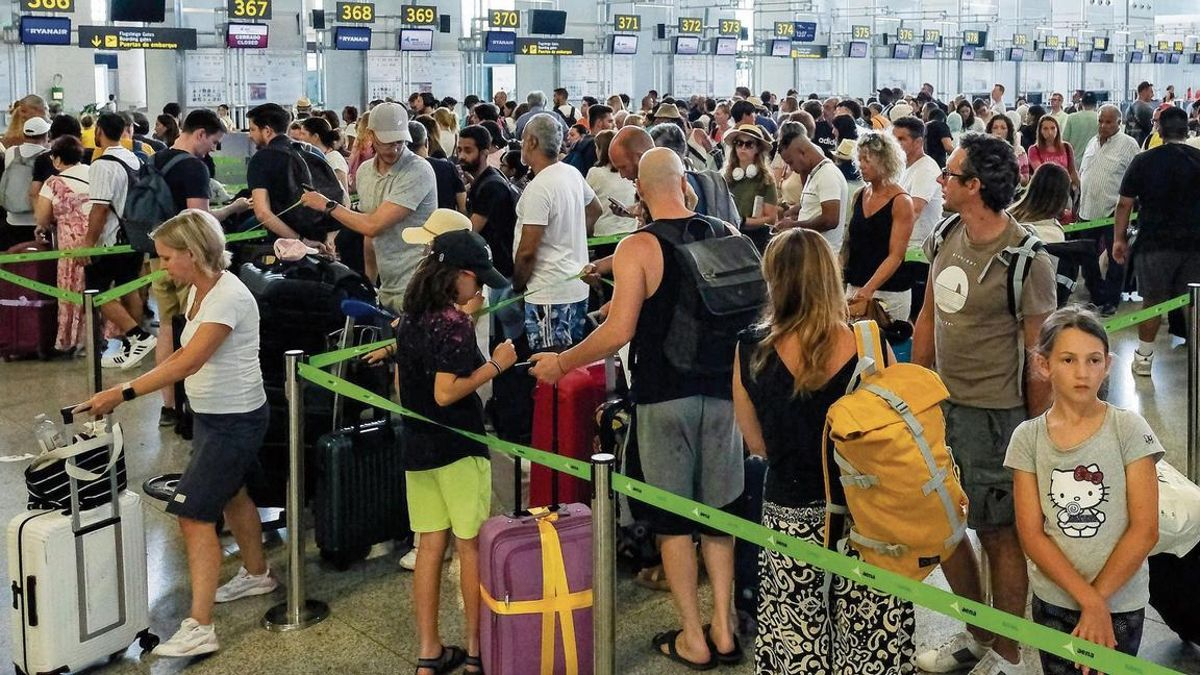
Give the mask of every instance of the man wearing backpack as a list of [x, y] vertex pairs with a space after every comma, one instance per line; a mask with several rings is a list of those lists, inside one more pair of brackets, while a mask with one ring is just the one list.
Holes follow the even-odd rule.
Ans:
[[7, 212], [5, 240], [10, 245], [33, 240], [33, 232], [36, 224], [33, 211], [37, 191], [41, 186], [40, 181], [35, 185], [33, 178], [35, 160], [48, 149], [47, 139], [51, 124], [42, 117], [36, 116], [28, 119], [23, 126], [24, 142], [18, 146], [8, 148], [4, 155], [4, 172], [0, 179], [0, 204]]
[[[940, 180], [947, 210], [958, 214], [940, 223], [924, 246], [931, 263], [924, 304], [915, 327], [912, 362], [936, 369], [951, 395], [944, 407], [947, 441], [960, 468], [963, 487], [969, 499], [968, 526], [976, 530], [988, 557], [994, 608], [1024, 617], [1028, 588], [1027, 563], [1016, 533], [1011, 472], [1002, 465], [1010, 436], [1022, 421], [1042, 413], [1049, 405], [1049, 382], [1029, 375], [1025, 353], [1035, 345], [1042, 320], [1056, 308], [1055, 268], [1037, 240], [1006, 212], [1019, 182], [1017, 160], [1009, 143], [985, 134], [966, 134], [948, 161]], [[1020, 659], [1020, 644], [972, 626], [940, 646], [917, 655], [915, 665], [928, 672], [948, 672], [974, 666], [970, 675], [1023, 675], [1034, 671]], [[970, 544], [963, 544], [941, 564], [954, 593], [979, 602], [984, 598], [975, 553]]]
[[553, 100], [555, 112], [561, 117], [568, 127], [572, 126], [581, 121], [580, 116], [577, 110], [568, 100], [569, 93], [567, 89], [561, 87], [553, 90]]
[[[89, 224], [83, 247], [117, 245], [121, 227], [119, 216], [124, 214], [132, 176], [141, 169], [141, 162], [133, 153], [120, 144], [128, 129], [125, 119], [114, 113], [101, 113], [96, 122], [96, 144], [101, 153], [100, 158], [94, 161], [89, 172]], [[117, 354], [102, 357], [102, 367], [128, 369], [136, 365], [156, 347], [157, 339], [140, 327], [144, 307], [140, 294], [134, 291], [113, 302], [106, 303], [100, 307], [102, 316], [116, 325], [123, 335], [121, 348]], [[85, 277], [87, 288], [103, 292], [138, 278], [142, 267], [143, 253], [135, 252], [97, 256], [86, 262]]]
[[311, 247], [325, 249], [324, 236], [316, 232], [300, 233], [277, 214], [294, 211], [300, 207], [291, 208], [301, 194], [292, 183], [293, 162], [296, 153], [287, 134], [290, 118], [288, 111], [274, 103], [266, 103], [251, 109], [247, 114], [250, 139], [258, 149], [251, 157], [247, 165], [247, 181], [251, 194], [255, 218], [276, 238], [302, 239]]
[[[637, 436], [646, 483], [721, 509], [732, 506], [744, 488], [742, 442], [735, 425], [732, 400], [732, 365], [737, 333], [722, 341], [732, 327], [702, 310], [691, 315], [696, 322], [680, 321], [680, 299], [695, 297], [704, 282], [683, 264], [679, 241], [685, 231], [700, 237], [701, 243], [722, 242], [749, 247], [750, 270], [758, 270], [757, 253], [729, 224], [696, 214], [684, 201], [686, 181], [682, 160], [668, 148], [647, 150], [640, 161], [638, 189], [655, 222], [618, 243], [613, 265], [615, 288], [607, 319], [583, 342], [560, 354], [533, 354], [531, 375], [551, 384], [573, 369], [609, 356], [631, 342], [633, 373], [631, 396], [637, 403]], [[718, 662], [735, 662], [742, 656], [733, 631], [733, 538], [666, 512], [655, 512], [652, 525], [660, 538], [664, 567], [682, 627], [653, 637], [654, 648], [671, 660], [705, 670]], [[697, 559], [692, 534], [701, 532], [701, 550], [714, 593], [711, 628], [706, 635], [697, 597]], [[696, 359], [681, 359], [670, 352], [684, 343], [698, 347]], [[760, 310], [757, 303], [741, 314], [747, 327]], [[723, 367], [697, 372], [701, 364], [719, 364]], [[721, 255], [717, 259], [729, 261], [733, 256]]]
[[[208, 168], [201, 159], [209, 154], [221, 140], [225, 132], [223, 124], [215, 112], [208, 109], [195, 109], [188, 114], [182, 125], [181, 132], [172, 147], [156, 153], [151, 160], [152, 166], [162, 177], [171, 200], [173, 215], [188, 209], [209, 211], [210, 195], [210, 177]], [[155, 299], [159, 314], [160, 328], [155, 354], [156, 364], [162, 364], [175, 350], [171, 327], [173, 318], [184, 310], [190, 286], [176, 283], [168, 275], [151, 283], [151, 292]], [[160, 412], [160, 426], [173, 426], [177, 419], [173, 386], [162, 389], [164, 406]], [[212, 213], [219, 221], [250, 209], [250, 202], [242, 198]], [[151, 254], [150, 266], [153, 271], [162, 268], [157, 254]]]

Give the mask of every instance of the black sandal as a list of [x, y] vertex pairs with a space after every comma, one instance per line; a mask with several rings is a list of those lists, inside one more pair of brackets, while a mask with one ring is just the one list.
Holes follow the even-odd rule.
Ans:
[[[710, 657], [707, 662], [699, 663], [688, 660], [679, 654], [677, 650], [676, 642], [682, 630], [679, 629], [660, 633], [654, 636], [652, 642], [654, 649], [659, 655], [681, 664], [695, 671], [704, 671], [716, 668], [718, 664], [717, 658], [710, 653]], [[664, 652], [661, 648], [665, 645], [668, 651]]]
[[421, 658], [417, 659], [416, 675], [420, 675], [422, 669], [432, 670], [435, 675], [442, 675], [452, 672], [461, 667], [468, 657], [465, 651], [461, 647], [443, 645], [441, 653], [438, 658]]
[[705, 637], [711, 652], [715, 657], [718, 663], [722, 665], [738, 665], [744, 660], [744, 653], [739, 640], [736, 634], [733, 635], [734, 648], [729, 652], [719, 652], [711, 637], [711, 623], [704, 626]]
[[469, 669], [473, 668], [476, 670], [467, 670], [463, 671], [471, 675], [483, 675], [484, 671], [480, 656], [472, 656], [468, 655], [463, 664], [465, 669]]

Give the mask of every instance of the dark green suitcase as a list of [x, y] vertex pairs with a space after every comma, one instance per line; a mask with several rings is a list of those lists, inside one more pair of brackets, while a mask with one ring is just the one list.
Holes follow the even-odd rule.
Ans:
[[323, 436], [317, 441], [313, 507], [316, 542], [324, 558], [340, 569], [346, 569], [353, 563], [364, 558], [375, 543], [409, 538], [411, 534], [407, 507], [402, 453], [403, 423], [399, 420], [382, 419], [360, 423]]

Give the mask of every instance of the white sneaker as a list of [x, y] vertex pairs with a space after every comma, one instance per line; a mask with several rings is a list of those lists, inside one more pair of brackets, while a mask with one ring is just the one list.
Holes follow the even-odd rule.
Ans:
[[125, 360], [128, 349], [128, 345], [126, 341], [122, 340], [119, 346], [115, 352], [103, 355], [101, 358], [101, 364], [102, 368], [120, 368]]
[[980, 660], [986, 652], [991, 653], [987, 646], [979, 643], [970, 632], [965, 631], [955, 635], [938, 647], [918, 654], [914, 659], [914, 664], [920, 669], [929, 673], [946, 673], [970, 667]]
[[213, 625], [201, 625], [191, 617], [184, 619], [179, 630], [168, 640], [160, 644], [151, 652], [155, 655], [173, 657], [190, 657], [215, 652], [220, 648]]
[[129, 344], [125, 353], [125, 358], [121, 365], [121, 369], [127, 369], [135, 367], [146, 356], [154, 352], [157, 343], [157, 339], [154, 335], [148, 334], [143, 337], [133, 337], [129, 338]]
[[974, 668], [967, 675], [1030, 675], [1024, 661], [1013, 664], [993, 650], [989, 648]]
[[249, 574], [243, 566], [237, 574], [228, 582], [217, 589], [214, 602], [221, 603], [233, 601], [238, 599], [270, 593], [278, 587], [278, 581], [271, 575], [269, 569], [266, 573], [257, 576]]
[[1144, 376], [1149, 377], [1151, 374], [1154, 354], [1144, 355], [1139, 351], [1135, 349], [1131, 366], [1132, 374], [1139, 376]]

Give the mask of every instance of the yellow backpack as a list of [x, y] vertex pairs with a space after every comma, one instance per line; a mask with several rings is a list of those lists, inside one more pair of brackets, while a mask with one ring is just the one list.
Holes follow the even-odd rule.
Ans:
[[[826, 545], [838, 535], [832, 532], [832, 515], [849, 511], [852, 523], [847, 538], [866, 562], [920, 581], [956, 549], [965, 534], [968, 500], [960, 484], [958, 469], [945, 442], [945, 422], [940, 405], [949, 395], [937, 373], [914, 364], [902, 363], [885, 366], [884, 346], [878, 326], [870, 320], [854, 323], [859, 360], [845, 395], [829, 408], [823, 446], [827, 510], [825, 534]], [[839, 466], [846, 505], [834, 504], [827, 465], [831, 458]]]

